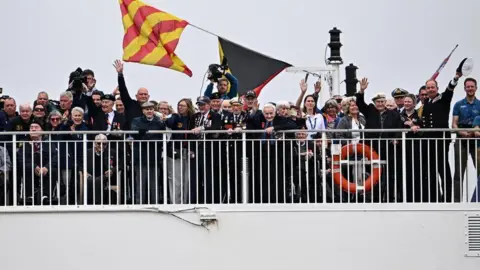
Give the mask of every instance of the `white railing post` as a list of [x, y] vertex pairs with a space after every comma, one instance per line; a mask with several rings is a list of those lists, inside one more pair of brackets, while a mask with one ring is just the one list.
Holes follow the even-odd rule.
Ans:
[[246, 151], [247, 153], [246, 138], [246, 133], [242, 131], [242, 200], [243, 204], [248, 204], [248, 182], [247, 175], [248, 177], [247, 166], [247, 158]]
[[327, 191], [326, 171], [327, 169], [326, 158], [327, 160], [326, 149], [327, 139], [326, 132], [322, 132], [322, 187], [323, 185], [322, 192], [322, 199], [323, 203], [326, 203]]
[[87, 203], [87, 181], [88, 177], [87, 168], [87, 134], [83, 134], [83, 175], [82, 173], [83, 181], [83, 188], [82, 186], [83, 192], [83, 205], [86, 205]]
[[[402, 190], [403, 198], [403, 203], [406, 203], [407, 201], [407, 187], [406, 178], [407, 180], [406, 171], [406, 158], [407, 160], [406, 153], [406, 132], [402, 132], [402, 139], [401, 143], [402, 155], [402, 186], [403, 192]], [[411, 163], [414, 164], [414, 162]], [[414, 157], [409, 157], [412, 158]], [[412, 191], [413, 192], [414, 188]]]
[[[12, 163], [13, 175], [12, 179], [13, 191], [13, 206], [17, 206], [17, 149], [16, 140], [17, 138], [15, 133], [12, 138]], [[7, 196], [6, 199], [8, 200]]]
[[[167, 169], [167, 161], [168, 163], [167, 156], [167, 133], [163, 133], [162, 140], [163, 147], [162, 152], [162, 162], [163, 170], [163, 204], [167, 205], [168, 198], [167, 191], [168, 187], [167, 185], [168, 181], [167, 176], [168, 178]], [[175, 203], [175, 199], [173, 195], [172, 202], [172, 204]], [[175, 186], [175, 182], [174, 184], [175, 179], [173, 179], [173, 181], [172, 185]]]

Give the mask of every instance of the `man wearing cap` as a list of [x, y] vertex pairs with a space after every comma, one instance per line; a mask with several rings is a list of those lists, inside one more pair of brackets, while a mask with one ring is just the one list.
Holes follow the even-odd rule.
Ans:
[[[233, 98], [237, 96], [238, 81], [236, 77], [229, 73], [225, 73], [224, 78], [220, 78], [218, 81], [217, 86], [217, 90], [220, 95], [220, 98], [225, 100]], [[207, 87], [204, 93], [204, 96], [210, 97], [213, 91], [213, 88], [214, 82], [212, 79], [211, 82]], [[228, 92], [228, 84], [230, 84], [230, 89]]]
[[[451, 136], [451, 132], [433, 131], [425, 130], [423, 135], [427, 140], [422, 141], [421, 149], [424, 162], [428, 166], [422, 166], [422, 174], [426, 179], [422, 184], [423, 188], [422, 197], [422, 202], [437, 202], [441, 201], [452, 202], [452, 178], [448, 155], [450, 148]], [[427, 80], [426, 87], [428, 98], [425, 102], [422, 115], [422, 128], [438, 128], [449, 129], [450, 108], [455, 88], [461, 75], [458, 71], [443, 93], [438, 93], [438, 84], [436, 80]], [[441, 190], [438, 180], [439, 175], [442, 182], [441, 186], [444, 190]]]
[[221, 114], [221, 106], [223, 101], [219, 92], [216, 92], [210, 95], [211, 109], [213, 111]]
[[[397, 132], [366, 132], [364, 136], [366, 144], [370, 145], [379, 155], [381, 160], [385, 160], [386, 164], [385, 168], [389, 175], [386, 175], [388, 182], [388, 192], [385, 187], [382, 187], [382, 192], [389, 197], [385, 198], [390, 202], [401, 201], [402, 194], [401, 193], [402, 189], [401, 176], [402, 168], [398, 168], [397, 163], [398, 156], [391, 153], [401, 153], [401, 148], [397, 147], [401, 134]], [[378, 93], [372, 98], [373, 104], [366, 104], [365, 99], [365, 91], [368, 86], [368, 80], [362, 80], [360, 86], [360, 91], [355, 94], [359, 111], [363, 114], [366, 119], [365, 129], [379, 129], [388, 131], [388, 129], [398, 129], [402, 128], [403, 124], [397, 111], [388, 110], [386, 107], [386, 96], [382, 93]], [[378, 191], [373, 193], [378, 194]]]
[[229, 102], [232, 109], [231, 113], [225, 116], [222, 120], [223, 128], [228, 131], [223, 137], [227, 140], [229, 168], [229, 174], [228, 174], [230, 186], [230, 203], [240, 203], [242, 198], [241, 174], [242, 168], [242, 149], [241, 140], [242, 136], [241, 131], [246, 129], [246, 122], [247, 114], [242, 111], [243, 107], [243, 103], [241, 99], [237, 98], [232, 98]]
[[[259, 106], [256, 93], [254, 91], [250, 90], [244, 95], [244, 99], [246, 106], [245, 110], [246, 110], [248, 120], [247, 125], [247, 129], [261, 129], [260, 127], [256, 127], [250, 124], [254, 122], [250, 120], [260, 120], [263, 114], [262, 115], [262, 110], [258, 108]], [[255, 135], [252, 132], [251, 134], [247, 134], [247, 139], [252, 139], [251, 135]]]
[[397, 106], [397, 112], [400, 113], [403, 111], [404, 102], [404, 98], [409, 94], [405, 89], [399, 88], [397, 88], [393, 90], [391, 94]]
[[[91, 98], [87, 98], [87, 105], [89, 109], [89, 112], [93, 120], [92, 126], [92, 130], [105, 131], [117, 131], [125, 129], [125, 116], [113, 110], [115, 99], [114, 95], [107, 94], [102, 97], [102, 104], [100, 108], [96, 106], [93, 102]], [[117, 140], [123, 138], [123, 134], [111, 134], [107, 136], [110, 140], [115, 139]]]
[[[226, 179], [222, 179], [225, 183], [220, 184], [220, 171], [216, 169], [221, 162], [219, 151], [220, 144], [218, 141], [219, 133], [201, 133], [205, 131], [221, 130], [221, 115], [212, 111], [210, 105], [210, 100], [207, 96], [202, 96], [197, 99], [197, 104], [199, 112], [195, 113], [190, 120], [190, 127], [192, 127], [193, 134], [190, 134], [191, 144], [191, 148], [195, 153], [196, 160], [192, 161], [191, 175], [192, 181], [197, 185], [191, 185], [192, 203], [219, 203], [224, 200], [227, 192], [226, 185]], [[198, 197], [196, 197], [197, 191], [198, 188]], [[212, 188], [214, 189], [212, 194]]]
[[143, 116], [138, 117], [133, 119], [131, 125], [131, 130], [138, 131], [138, 134], [134, 134], [133, 153], [135, 181], [134, 192], [135, 204], [153, 204], [162, 203], [163, 193], [163, 161], [162, 157], [163, 149], [163, 134], [159, 133], [146, 133], [149, 131], [155, 131], [166, 130], [165, 123], [159, 118], [155, 116], [155, 104], [149, 101], [142, 104]]

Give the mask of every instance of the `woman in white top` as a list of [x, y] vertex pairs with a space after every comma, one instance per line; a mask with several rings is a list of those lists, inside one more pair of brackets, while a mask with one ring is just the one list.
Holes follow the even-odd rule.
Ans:
[[[306, 126], [308, 130], [324, 130], [325, 128], [324, 119], [321, 113], [317, 113], [316, 110], [316, 104], [315, 99], [313, 95], [307, 95], [304, 99], [303, 104], [304, 102], [303, 111], [306, 115]], [[316, 134], [313, 132], [309, 132], [308, 137], [309, 140], [312, 139], [312, 135]]]

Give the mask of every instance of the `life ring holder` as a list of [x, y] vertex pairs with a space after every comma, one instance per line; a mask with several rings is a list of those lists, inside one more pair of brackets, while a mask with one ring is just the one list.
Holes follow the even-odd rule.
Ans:
[[[339, 155], [333, 155], [333, 179], [335, 184], [341, 187], [342, 190], [351, 193], [355, 193], [361, 190], [364, 192], [368, 192], [375, 186], [379, 183], [381, 177], [382, 169], [380, 164], [382, 163], [379, 159], [379, 155], [370, 147], [366, 145], [362, 144], [350, 144], [342, 147]], [[354, 153], [361, 154], [366, 157], [371, 161], [373, 166], [371, 175], [365, 180], [363, 188], [361, 188], [355, 183], [350, 182], [342, 175], [341, 168], [341, 161], [346, 161], [348, 164], [348, 156]]]

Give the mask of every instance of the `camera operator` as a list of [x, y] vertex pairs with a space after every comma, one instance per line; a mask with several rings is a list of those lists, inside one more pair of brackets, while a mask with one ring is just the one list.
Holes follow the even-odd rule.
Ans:
[[[221, 99], [226, 100], [232, 99], [237, 96], [238, 81], [235, 76], [225, 71], [229, 68], [228, 67], [225, 62], [221, 65], [213, 64], [209, 66], [209, 74], [208, 78], [211, 82], [207, 87], [203, 95], [209, 97], [212, 95], [214, 83], [217, 83], [217, 89]], [[230, 91], [228, 91], [228, 85], [230, 82]]]
[[86, 102], [86, 97], [85, 93], [89, 90], [88, 86], [86, 85], [87, 81], [85, 75], [84, 77], [83, 72], [81, 68], [77, 68], [75, 71], [70, 74], [69, 79], [69, 86], [67, 90], [71, 92], [72, 94], [72, 104], [71, 108], [78, 107], [79, 107], [85, 110], [87, 109]]

